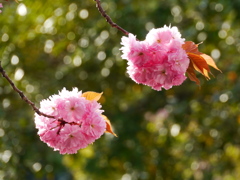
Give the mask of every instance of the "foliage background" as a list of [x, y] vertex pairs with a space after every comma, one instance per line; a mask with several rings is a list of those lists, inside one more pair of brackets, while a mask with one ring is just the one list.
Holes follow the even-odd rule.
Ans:
[[74, 87], [87, 91], [105, 92], [101, 101], [105, 113], [111, 121], [119, 138], [106, 134], [92, 145], [74, 155], [60, 155], [38, 139], [33, 120], [34, 114], [30, 107], [13, 91], [5, 79], [0, 78], [0, 179], [29, 179], [66, 180], [70, 179], [127, 180], [179, 180], [183, 179], [210, 180], [231, 180], [240, 179], [240, 117], [239, 113], [240, 85], [240, 63], [239, 59], [240, 45], [240, 0], [229, 1], [223, 0], [150, 0], [146, 1], [134, 0], [103, 0], [102, 5], [112, 19], [125, 29], [134, 34], [140, 39], [144, 39], [149, 29], [166, 25], [177, 26], [186, 39], [198, 43], [204, 41], [200, 46], [201, 51], [212, 56], [223, 73], [211, 70], [216, 77], [208, 81], [201, 77], [201, 89], [188, 79], [181, 86], [158, 92], [146, 86], [136, 84], [126, 75], [126, 61], [121, 59], [119, 50], [122, 33], [110, 27], [96, 9], [94, 1], [59, 0], [55, 1], [47, 0], [41, 1], [23, 0], [18, 4], [13, 1], [4, 2], [3, 12], [0, 16], [0, 57], [5, 70], [18, 86], [37, 106], [41, 100], [59, 91], [64, 87], [70, 90]]

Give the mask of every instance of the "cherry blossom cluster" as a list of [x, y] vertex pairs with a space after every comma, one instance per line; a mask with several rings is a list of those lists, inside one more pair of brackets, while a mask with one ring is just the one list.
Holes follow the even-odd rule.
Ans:
[[135, 38], [137, 37], [130, 33], [127, 38], [126, 36], [122, 37], [122, 46], [120, 50], [122, 50], [122, 58], [127, 60], [128, 62], [127, 72], [131, 78], [137, 83], [139, 83], [150, 86], [154, 89], [159, 91], [163, 89], [169, 89], [173, 86], [181, 85], [186, 78], [185, 74], [187, 69], [189, 65], [189, 60], [186, 52], [182, 49], [185, 39], [181, 38], [181, 34], [179, 32], [177, 27], [169, 27], [165, 26], [162, 28], [154, 29], [150, 30], [146, 37], [145, 41], [140, 41]]
[[58, 95], [53, 95], [46, 99], [41, 101], [40, 106], [40, 111], [51, 116], [53, 116], [56, 118], [48, 118], [44, 116], [40, 116], [35, 113], [35, 123], [38, 130], [38, 134], [41, 140], [51, 147], [56, 151], [60, 151], [61, 154], [70, 154], [77, 153], [78, 150], [86, 147], [97, 139], [105, 132], [106, 128], [106, 123], [102, 114], [101, 105], [95, 100], [89, 100], [83, 96], [82, 97], [82, 92], [75, 88], [71, 91], [69, 91], [64, 88]]

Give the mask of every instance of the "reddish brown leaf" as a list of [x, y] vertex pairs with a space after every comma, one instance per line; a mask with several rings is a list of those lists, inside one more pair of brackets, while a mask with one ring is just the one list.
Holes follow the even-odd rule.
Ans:
[[222, 72], [216, 65], [213, 59], [209, 56], [205, 54], [201, 54], [202, 57], [204, 58], [208, 65], [209, 65], [219, 71]]
[[221, 70], [217, 67], [215, 63], [211, 57], [205, 54], [198, 51], [198, 45], [191, 41], [186, 41], [182, 46], [182, 47], [186, 52], [190, 60], [190, 62], [189, 66], [187, 70], [187, 74], [190, 80], [191, 80], [195, 82], [199, 85], [200, 85], [200, 82], [198, 78], [196, 77], [195, 70], [199, 72], [203, 75], [208, 79], [210, 79], [209, 74], [210, 72], [211, 74], [210, 70], [209, 66], [210, 66], [221, 72]]
[[117, 137], [117, 135], [113, 132], [111, 124], [109, 119], [104, 115], [102, 115], [102, 116], [106, 122], [106, 131], [104, 132], [110, 133]]
[[182, 47], [187, 53], [200, 54], [202, 53], [198, 51], [198, 44], [193, 43], [195, 42], [190, 41], [186, 41], [182, 46]]
[[190, 80], [196, 82], [197, 85], [200, 85], [200, 82], [198, 78], [197, 78], [195, 73], [194, 68], [191, 62], [190, 62], [189, 66], [187, 70], [187, 74]]
[[84, 97], [88, 100], [92, 101], [93, 100], [98, 101], [101, 97], [103, 93], [98, 93], [90, 91], [84, 93], [83, 92], [82, 97]]
[[210, 72], [209, 66], [208, 65], [204, 58], [199, 55], [191, 53], [187, 53], [189, 58], [191, 61], [195, 70], [199, 72], [203, 75], [208, 79], [210, 79], [209, 74], [208, 76], [208, 72]]

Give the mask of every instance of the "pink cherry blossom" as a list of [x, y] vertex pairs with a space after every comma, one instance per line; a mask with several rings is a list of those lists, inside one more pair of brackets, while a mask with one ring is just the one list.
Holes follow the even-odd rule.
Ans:
[[131, 53], [131, 49], [134, 48], [138, 48], [140, 45], [139, 41], [136, 40], [136, 36], [132, 35], [134, 34], [129, 34], [129, 36], [127, 37], [122, 37], [122, 43], [120, 44], [124, 45], [121, 49], [123, 53], [122, 58], [128, 58], [129, 54]]
[[60, 143], [57, 144], [58, 148], [59, 149], [61, 154], [66, 154], [64, 153], [72, 154], [77, 152], [77, 150], [84, 148], [88, 146], [87, 138], [81, 130], [81, 129], [78, 125], [74, 125], [66, 124], [62, 129], [60, 135], [61, 133], [61, 138]]
[[54, 118], [49, 118], [35, 114], [35, 123], [38, 130], [38, 134], [41, 140], [51, 147], [56, 151], [60, 151], [61, 154], [70, 154], [77, 153], [78, 150], [86, 147], [100, 137], [106, 130], [106, 123], [102, 115], [101, 105], [97, 101], [93, 100], [89, 100], [82, 96], [82, 92], [75, 88], [71, 91], [69, 91], [64, 88], [58, 95], [53, 95], [48, 98], [41, 101], [40, 104], [40, 111], [44, 113], [56, 117]]
[[150, 43], [151, 44], [156, 44], [154, 43], [161, 45], [159, 44], [164, 44], [162, 45], [169, 43], [173, 37], [172, 36], [171, 30], [170, 32], [168, 27], [167, 29], [164, 25], [164, 28], [155, 29], [151, 29], [147, 35], [146, 37], [146, 41]]
[[98, 138], [102, 135], [102, 131], [105, 130], [106, 126], [106, 124], [103, 120], [102, 122], [102, 117], [100, 116], [98, 116], [98, 114], [94, 112], [93, 112], [87, 116], [88, 121], [84, 121], [82, 124], [82, 128], [85, 134], [89, 136], [91, 136], [97, 139]]
[[183, 50], [182, 45], [186, 39], [181, 38], [181, 35], [176, 27], [169, 27], [165, 26], [162, 28], [154, 29], [150, 30], [146, 37], [145, 41], [140, 41], [135, 38], [137, 37], [129, 33], [128, 37], [123, 37], [121, 42], [122, 46], [119, 50], [122, 50], [122, 58], [127, 60], [128, 62], [127, 72], [131, 78], [137, 83], [139, 83], [150, 86], [154, 89], [159, 91], [163, 88], [165, 89], [169, 89], [173, 86], [180, 85], [186, 79], [185, 74], [189, 64], [189, 60], [187, 55], [185, 51]]

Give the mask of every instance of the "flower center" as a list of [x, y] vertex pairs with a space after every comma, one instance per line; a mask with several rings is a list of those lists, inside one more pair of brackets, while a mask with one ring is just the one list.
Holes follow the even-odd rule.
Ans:
[[160, 73], [163, 75], [166, 75], [166, 71], [164, 70], [163, 69]]

